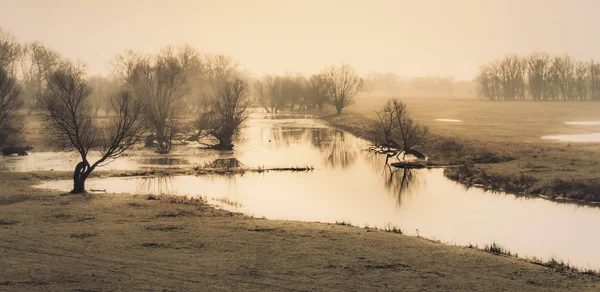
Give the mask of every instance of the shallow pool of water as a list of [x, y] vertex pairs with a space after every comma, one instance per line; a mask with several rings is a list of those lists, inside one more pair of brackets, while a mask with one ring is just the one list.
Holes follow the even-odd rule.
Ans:
[[[326, 126], [323, 122], [313, 119], [309, 116], [275, 115], [267, 115], [260, 113], [253, 113], [245, 126], [233, 151], [218, 151], [207, 149], [205, 145], [194, 143], [186, 145], [176, 145], [167, 156], [155, 153], [154, 149], [138, 146], [124, 156], [105, 166], [99, 167], [98, 170], [134, 170], [165, 167], [192, 168], [196, 166], [202, 166], [219, 158], [230, 158], [235, 156], [248, 167], [272, 167], [311, 166], [316, 162], [309, 157], [303, 157], [299, 151], [303, 151], [298, 141], [310, 140], [314, 147], [325, 147], [325, 143], [345, 134], [339, 131], [336, 135], [332, 134], [335, 130]], [[31, 151], [28, 156], [0, 156], [0, 171], [12, 171], [16, 172], [33, 171], [72, 171], [80, 160], [79, 156], [74, 153], [54, 152], [41, 152]], [[88, 160], [93, 161], [99, 158], [99, 153], [91, 153]]]
[[592, 134], [588, 134], [566, 135], [557, 135], [543, 136], [542, 139], [546, 139], [553, 140], [568, 142], [600, 142], [600, 133], [590, 133]]
[[454, 119], [434, 119], [435, 121], [444, 122], [459, 123], [463, 122], [462, 120]]
[[572, 125], [592, 126], [596, 125], [600, 125], [600, 121], [575, 121], [571, 122], [565, 122], [565, 124]]
[[[580, 267], [600, 269], [600, 254], [596, 251], [600, 243], [600, 234], [597, 227], [600, 220], [599, 208], [558, 203], [538, 198], [516, 197], [512, 195], [490, 193], [476, 188], [467, 189], [445, 178], [442, 169], [404, 171], [384, 165], [385, 157], [364, 151], [368, 145], [365, 141], [347, 133], [327, 127], [321, 122], [308, 119], [265, 119], [256, 116], [244, 131], [244, 141], [233, 151], [223, 156], [234, 156], [247, 166], [294, 166], [309, 165], [316, 168], [312, 172], [272, 172], [227, 176], [182, 176], [151, 178], [122, 178], [88, 179], [87, 188], [105, 189], [109, 192], [123, 192], [143, 194], [169, 194], [205, 197], [212, 203], [223, 208], [256, 216], [277, 219], [330, 222], [343, 221], [362, 226], [368, 225], [382, 228], [389, 224], [403, 229], [406, 233], [440, 240], [447, 243], [464, 245], [473, 244], [482, 246], [495, 242], [522, 256], [530, 256], [548, 260], [552, 257], [569, 262]], [[69, 191], [72, 183], [67, 180], [43, 183], [40, 187]]]

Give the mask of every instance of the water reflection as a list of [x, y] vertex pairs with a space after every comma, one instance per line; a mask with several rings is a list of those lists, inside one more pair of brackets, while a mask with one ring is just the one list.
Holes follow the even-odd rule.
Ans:
[[278, 147], [287, 146], [293, 144], [309, 142], [314, 146], [321, 149], [325, 143], [331, 142], [333, 135], [337, 130], [330, 128], [317, 128], [295, 127], [280, 125], [275, 125], [269, 129], [271, 136], [270, 142]]
[[355, 145], [350, 144], [350, 141], [346, 141], [345, 136], [346, 134], [342, 131], [336, 130], [332, 136], [332, 140], [331, 141], [326, 148], [320, 148], [323, 152], [325, 159], [325, 164], [330, 167], [335, 168], [347, 168], [351, 166], [356, 160], [358, 152], [359, 151]]
[[173, 157], [151, 157], [149, 158], [141, 158], [137, 160], [138, 163], [148, 165], [188, 165], [189, 163], [186, 159]]
[[[357, 145], [357, 137], [351, 137], [351, 139], [347, 139], [347, 134], [343, 131], [331, 128], [316, 128], [294, 127], [278, 125], [270, 128], [270, 137], [269, 141], [274, 149], [287, 148], [291, 146], [306, 145], [310, 145], [313, 150], [318, 150], [321, 154], [323, 158], [323, 165], [327, 168], [346, 168], [351, 166], [356, 160], [358, 154], [364, 145]], [[300, 150], [296, 148], [296, 155], [307, 158], [313, 155], [309, 149]]]
[[[177, 194], [176, 188], [174, 190], [173, 180], [173, 176], [160, 176], [158, 177], [144, 177], [139, 179], [136, 184], [136, 193], [146, 194], [150, 194], [167, 195]], [[130, 183], [134, 183], [133, 181]]]
[[396, 168], [389, 165], [384, 165], [382, 173], [382, 178], [384, 178], [384, 184], [387, 189], [395, 196], [398, 206], [401, 206], [403, 197], [413, 195], [411, 194], [416, 194], [419, 189], [424, 182], [421, 178], [418, 171], [412, 169]]

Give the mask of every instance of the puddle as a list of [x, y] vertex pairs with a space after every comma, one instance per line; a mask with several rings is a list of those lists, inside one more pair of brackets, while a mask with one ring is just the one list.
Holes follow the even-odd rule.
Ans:
[[589, 134], [567, 135], [559, 135], [543, 136], [542, 139], [546, 139], [553, 140], [568, 142], [600, 142], [600, 133], [591, 133], [593, 134]]
[[434, 119], [435, 121], [444, 122], [460, 123], [464, 121], [456, 119], [455, 119]]
[[600, 125], [600, 121], [578, 121], [574, 122], [565, 122], [565, 124], [572, 125], [578, 125], [589, 126]]

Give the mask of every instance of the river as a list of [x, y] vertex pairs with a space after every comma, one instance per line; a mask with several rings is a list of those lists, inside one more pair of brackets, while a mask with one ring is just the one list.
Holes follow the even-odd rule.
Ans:
[[[523, 257], [534, 257], [544, 260], [554, 258], [582, 268], [600, 269], [600, 255], [597, 251], [600, 241], [597, 225], [600, 221], [600, 210], [594, 207], [560, 203], [538, 198], [519, 197], [509, 194], [488, 192], [478, 188], [467, 188], [444, 177], [442, 169], [405, 170], [392, 168], [384, 164], [385, 158], [364, 150], [369, 146], [367, 142], [348, 133], [329, 127], [321, 121], [302, 116], [272, 116], [254, 113], [241, 134], [241, 140], [233, 151], [221, 152], [203, 149], [196, 145], [178, 146], [172, 155], [161, 159], [176, 159], [168, 166], [191, 167], [209, 162], [217, 158], [236, 157], [246, 167], [278, 167], [311, 166], [315, 170], [306, 172], [282, 172], [246, 173], [242, 175], [214, 175], [88, 179], [87, 188], [105, 189], [109, 192], [121, 192], [145, 194], [171, 194], [204, 197], [211, 203], [228, 210], [274, 219], [328, 222], [347, 222], [353, 225], [383, 228], [389, 225], [401, 228], [405, 234], [418, 235], [450, 244], [483, 246], [494, 242]], [[113, 165], [111, 169], [135, 169], [149, 167], [161, 167], [160, 157], [149, 150], [141, 150]], [[1, 163], [0, 168], [24, 171], [40, 168], [26, 158], [16, 158]], [[75, 165], [67, 160], [51, 159], [54, 155], [39, 153], [46, 156], [43, 168], [70, 169]], [[49, 181], [38, 187], [66, 190], [71, 189], [71, 181]]]

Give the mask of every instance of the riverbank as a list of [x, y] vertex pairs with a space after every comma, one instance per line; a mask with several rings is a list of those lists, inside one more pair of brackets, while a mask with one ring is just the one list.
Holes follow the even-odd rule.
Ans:
[[214, 291], [244, 290], [253, 291], [276, 290], [386, 291], [393, 290], [448, 291], [595, 291], [600, 283], [596, 276], [568, 271], [561, 272], [508, 256], [490, 254], [480, 250], [435, 243], [425, 239], [386, 232], [339, 225], [258, 219], [213, 208], [201, 200], [142, 195], [121, 194], [65, 195], [58, 192], [37, 189], [30, 187], [48, 179], [63, 178], [67, 173], [38, 172], [34, 173], [1, 173], [0, 208], [0, 260], [5, 269], [0, 269], [0, 290], [21, 291], [71, 290], [88, 291], [112, 290], [129, 291], [135, 290], [154, 291], [207, 290]]
[[[503, 191], [526, 195], [541, 196], [564, 201], [570, 200], [579, 202], [596, 203], [600, 202], [600, 179], [597, 175], [597, 167], [600, 163], [600, 153], [596, 150], [597, 146], [585, 145], [578, 145], [550, 142], [525, 143], [516, 141], [503, 143], [493, 140], [474, 139], [458, 136], [450, 137], [433, 132], [427, 142], [418, 149], [429, 157], [428, 166], [449, 165], [463, 166], [446, 169], [445, 175], [451, 179], [469, 186], [477, 185], [493, 191]], [[319, 116], [331, 125], [349, 132], [362, 138], [373, 141], [376, 134], [376, 120], [356, 112], [349, 111], [340, 115], [323, 114]]]

